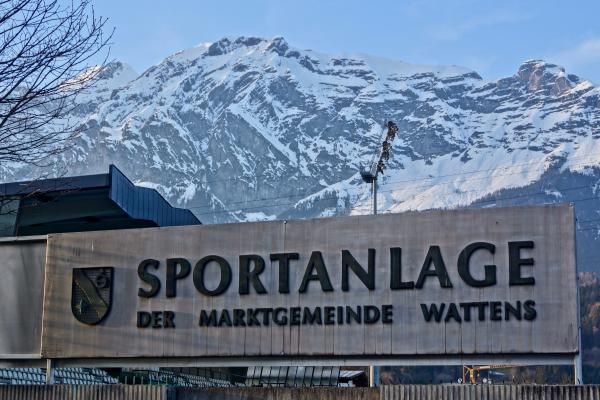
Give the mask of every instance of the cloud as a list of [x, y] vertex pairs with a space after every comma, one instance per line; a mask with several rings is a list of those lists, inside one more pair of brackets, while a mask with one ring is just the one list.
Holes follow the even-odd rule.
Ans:
[[595, 38], [590, 38], [584, 41], [574, 48], [564, 50], [549, 57], [552, 61], [563, 66], [568, 69], [579, 69], [592, 66], [596, 66], [600, 67], [600, 37], [593, 37]]

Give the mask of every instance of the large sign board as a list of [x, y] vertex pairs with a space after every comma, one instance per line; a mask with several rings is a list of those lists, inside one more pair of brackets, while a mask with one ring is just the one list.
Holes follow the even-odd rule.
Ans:
[[43, 358], [129, 358], [142, 357], [242, 359], [246, 357], [291, 360], [295, 358], [327, 360], [339, 364], [339, 359], [457, 358], [473, 355], [573, 355], [578, 352], [577, 301], [573, 208], [566, 205], [423, 212], [301, 220], [60, 234], [48, 237], [42, 343]]

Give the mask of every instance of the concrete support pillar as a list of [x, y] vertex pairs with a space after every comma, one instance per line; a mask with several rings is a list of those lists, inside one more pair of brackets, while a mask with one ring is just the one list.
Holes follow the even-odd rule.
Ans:
[[378, 387], [379, 385], [379, 366], [375, 366], [371, 365], [370, 367], [369, 365], [369, 386], [372, 387]]
[[47, 359], [46, 362], [46, 379], [45, 383], [48, 384], [54, 384], [54, 364], [52, 359]]
[[582, 385], [584, 383], [583, 381], [582, 362], [581, 351], [577, 354], [574, 359], [574, 384], [578, 385]]

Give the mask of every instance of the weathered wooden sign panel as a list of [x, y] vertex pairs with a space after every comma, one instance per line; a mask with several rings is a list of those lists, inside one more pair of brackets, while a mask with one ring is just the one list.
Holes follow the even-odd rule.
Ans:
[[41, 337], [45, 256], [46, 250], [46, 237], [30, 237], [28, 238], [12, 238], [0, 240], [0, 295], [2, 307], [0, 322], [0, 359], [32, 359], [39, 358]]
[[48, 240], [42, 344], [42, 356], [50, 358], [182, 357], [350, 357], [439, 356], [537, 354], [574, 354], [578, 352], [574, 220], [573, 208], [568, 205], [422, 212], [320, 219], [95, 232], [51, 235]]

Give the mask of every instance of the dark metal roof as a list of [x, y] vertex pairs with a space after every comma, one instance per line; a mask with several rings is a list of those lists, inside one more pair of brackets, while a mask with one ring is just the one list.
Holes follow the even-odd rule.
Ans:
[[0, 207], [5, 207], [0, 213], [0, 236], [33, 235], [52, 233], [97, 230], [188, 225], [196, 225], [201, 223], [190, 210], [173, 207], [154, 189], [135, 186], [119, 169], [111, 164], [108, 174], [101, 174], [0, 184]]
[[154, 189], [135, 186], [120, 170], [111, 164], [109, 172], [110, 184], [109, 197], [134, 219], [153, 220], [159, 226], [196, 225], [201, 223], [190, 210], [173, 207]]
[[23, 197], [38, 193], [42, 193], [73, 190], [79, 190], [97, 188], [105, 188], [110, 186], [110, 179], [113, 169], [122, 174], [114, 165], [111, 165], [109, 174], [100, 174], [81, 176], [56, 178], [17, 182], [0, 184], [0, 196], [19, 196]]

